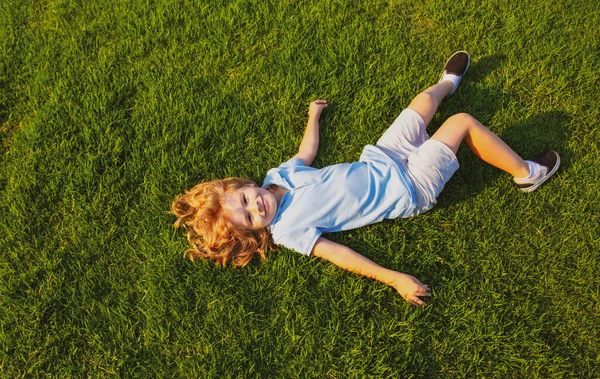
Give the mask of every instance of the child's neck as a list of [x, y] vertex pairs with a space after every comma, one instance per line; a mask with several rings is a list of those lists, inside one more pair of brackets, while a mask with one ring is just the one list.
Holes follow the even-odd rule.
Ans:
[[268, 187], [268, 191], [272, 193], [276, 199], [277, 203], [278, 204], [279, 204], [282, 198], [288, 191], [288, 190], [282, 187], [280, 187], [274, 184], [272, 184]]

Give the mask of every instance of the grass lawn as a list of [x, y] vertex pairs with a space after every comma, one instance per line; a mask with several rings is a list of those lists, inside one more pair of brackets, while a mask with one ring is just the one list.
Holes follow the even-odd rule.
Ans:
[[[437, 0], [344, 1], [172, 0], [2, 0], [0, 14], [0, 378], [160, 377], [305, 378], [487, 377], [492, 378], [600, 378], [600, 127], [600, 8], [596, 0], [449, 2]], [[167, 212], [174, 196], [202, 180], [244, 175], [260, 183], [266, 171], [295, 154], [305, 126], [309, 101], [324, 97], [330, 104], [321, 121], [321, 144], [315, 167], [356, 160], [365, 144], [374, 142], [415, 94], [436, 82], [447, 56], [461, 48], [471, 53], [472, 64], [457, 93], [443, 103], [430, 132], [455, 112], [471, 112], [525, 158], [550, 147], [562, 154], [560, 174], [532, 195], [519, 192], [509, 176], [481, 163], [464, 146], [458, 154], [461, 167], [439, 198], [439, 207], [415, 219], [390, 221], [325, 237], [349, 246], [383, 266], [414, 275], [434, 290], [427, 309], [414, 309], [389, 286], [341, 270], [332, 264], [283, 249], [244, 268], [219, 268], [209, 262], [192, 263], [182, 258], [188, 242], [172, 225], [174, 217]]]

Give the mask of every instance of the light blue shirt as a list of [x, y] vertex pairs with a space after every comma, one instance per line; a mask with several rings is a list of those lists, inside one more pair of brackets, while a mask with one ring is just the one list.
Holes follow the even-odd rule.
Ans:
[[268, 172], [261, 187], [266, 188], [273, 183], [288, 190], [279, 203], [275, 216], [269, 227], [275, 243], [297, 251], [306, 255], [310, 254], [318, 238], [324, 232], [333, 232], [351, 229], [393, 218], [410, 216], [415, 208], [414, 187], [403, 169], [377, 147], [368, 144], [364, 149], [358, 162], [337, 164], [319, 169], [304, 165], [300, 159], [293, 158]]

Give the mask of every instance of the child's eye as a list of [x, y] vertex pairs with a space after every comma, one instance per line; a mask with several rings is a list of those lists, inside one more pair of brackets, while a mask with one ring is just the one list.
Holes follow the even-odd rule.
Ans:
[[249, 213], [247, 216], [248, 221], [251, 225], [252, 223], [252, 215]]
[[244, 205], [247, 204], [247, 200], [246, 195], [243, 195], [243, 203]]

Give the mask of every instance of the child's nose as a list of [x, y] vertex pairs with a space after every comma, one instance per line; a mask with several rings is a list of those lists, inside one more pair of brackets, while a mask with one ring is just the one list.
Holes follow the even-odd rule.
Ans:
[[263, 211], [264, 210], [261, 202], [260, 199], [257, 199], [257, 209], [259, 213], [262, 213]]

